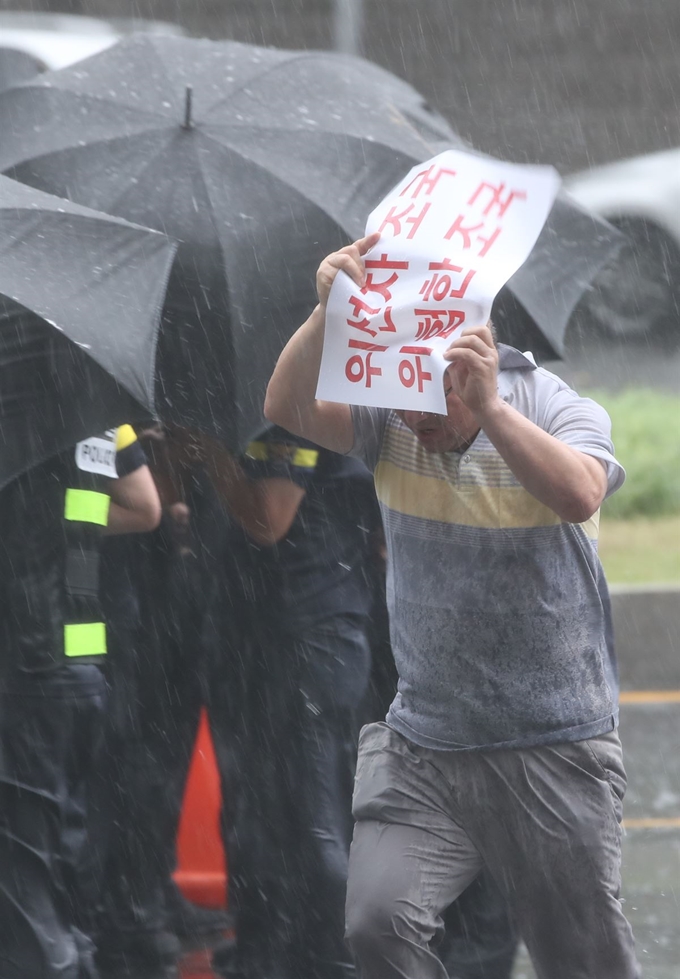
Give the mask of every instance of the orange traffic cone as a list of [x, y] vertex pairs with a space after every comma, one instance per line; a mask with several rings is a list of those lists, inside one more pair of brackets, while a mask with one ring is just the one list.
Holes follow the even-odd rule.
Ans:
[[173, 877], [188, 900], [203, 906], [224, 908], [226, 904], [226, 884], [227, 878], [226, 859], [219, 825], [221, 804], [221, 789], [215, 754], [206, 711], [202, 708], [196, 741], [186, 786], [177, 840], [178, 867]]

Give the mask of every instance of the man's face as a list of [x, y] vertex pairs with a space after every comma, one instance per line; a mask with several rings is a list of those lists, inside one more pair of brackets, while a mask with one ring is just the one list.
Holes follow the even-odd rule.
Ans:
[[458, 395], [454, 394], [450, 387], [451, 383], [447, 372], [444, 378], [447, 412], [447, 416], [434, 413], [404, 410], [398, 410], [397, 414], [408, 428], [414, 433], [427, 452], [442, 453], [464, 448], [473, 441], [480, 428], [479, 424], [472, 413], [464, 404]]

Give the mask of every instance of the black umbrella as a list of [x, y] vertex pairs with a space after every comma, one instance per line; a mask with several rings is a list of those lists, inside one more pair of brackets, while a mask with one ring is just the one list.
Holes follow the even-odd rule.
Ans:
[[18, 473], [89, 435], [121, 423], [146, 418], [154, 412], [154, 360], [161, 306], [176, 245], [163, 235], [90, 210], [0, 177], [0, 487]]
[[159, 355], [159, 410], [162, 417], [212, 430], [238, 448], [262, 426], [261, 408], [266, 384], [283, 344], [315, 304], [314, 271], [324, 254], [360, 233], [370, 210], [413, 164], [452, 144], [451, 131], [410, 86], [376, 66], [340, 55], [293, 53], [238, 44], [169, 37], [132, 37], [99, 55], [64, 70], [48, 74], [0, 96], [0, 169], [28, 184], [168, 233], [181, 241], [166, 299]]
[[[261, 407], [266, 383], [283, 343], [315, 304], [314, 270], [325, 253], [362, 233], [367, 214], [415, 163], [462, 142], [409, 85], [367, 61], [323, 52], [291, 52], [183, 38], [136, 36], [92, 58], [0, 94], [0, 170], [27, 183], [167, 233], [181, 242], [168, 289], [159, 354], [159, 410], [164, 418], [214, 430], [234, 447], [241, 447], [262, 424]], [[557, 266], [570, 285], [563, 290], [528, 269], [508, 297], [521, 299], [509, 325], [516, 331], [508, 338], [501, 302], [498, 315], [504, 338], [538, 340], [554, 355], [582, 282], [573, 288], [563, 249]], [[572, 258], [587, 258], [595, 270], [611, 255], [612, 241], [605, 225], [593, 236], [593, 218], [581, 222]], [[555, 242], [564, 243], [562, 210], [571, 218], [571, 205], [564, 204], [546, 238], [551, 266]]]
[[619, 251], [625, 240], [625, 236], [607, 222], [583, 209], [562, 192], [557, 198], [538, 240], [528, 259], [497, 297], [492, 314], [500, 338], [506, 342], [532, 351], [538, 361], [561, 358], [564, 352], [564, 337], [571, 315], [599, 272]]

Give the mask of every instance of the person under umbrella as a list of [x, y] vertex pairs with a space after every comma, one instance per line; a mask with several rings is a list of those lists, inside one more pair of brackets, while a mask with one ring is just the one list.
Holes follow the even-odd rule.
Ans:
[[130, 452], [136, 440], [130, 426], [91, 437], [23, 473], [0, 491], [0, 646], [0, 860], [0, 974], [6, 979], [96, 979], [89, 916], [96, 874], [88, 871], [85, 849], [99, 767], [106, 688], [101, 668], [107, 653], [106, 631], [98, 601], [98, 557], [103, 535], [151, 531], [160, 518], [160, 503], [144, 458]]
[[1, 537], [0, 558], [0, 629], [3, 653], [0, 663], [0, 973], [7, 978], [79, 979], [94, 972], [83, 891], [83, 842], [87, 820], [87, 797], [96, 775], [105, 687], [100, 667], [106, 656], [106, 632], [98, 604], [98, 558], [102, 534], [146, 531], [155, 525], [159, 516], [158, 497], [142, 457], [135, 453], [132, 429], [112, 428], [128, 414], [147, 412], [152, 392], [144, 365], [151, 363], [160, 302], [175, 247], [165, 236], [51, 197], [4, 178], [0, 179], [0, 421], [4, 446], [0, 457]]
[[160, 308], [176, 246], [166, 236], [62, 200], [3, 177], [0, 181], [0, 423], [3, 445], [0, 455], [0, 485], [89, 435], [128, 421], [146, 418], [155, 412], [154, 379], [155, 350]]

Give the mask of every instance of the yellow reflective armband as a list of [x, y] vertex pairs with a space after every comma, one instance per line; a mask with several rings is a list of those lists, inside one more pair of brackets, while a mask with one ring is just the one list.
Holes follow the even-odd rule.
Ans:
[[106, 628], [103, 622], [67, 624], [64, 627], [64, 652], [67, 657], [94, 656], [104, 655], [107, 653]]
[[66, 520], [83, 522], [106, 526], [108, 522], [110, 499], [108, 494], [87, 490], [69, 488], [66, 490], [64, 516]]

